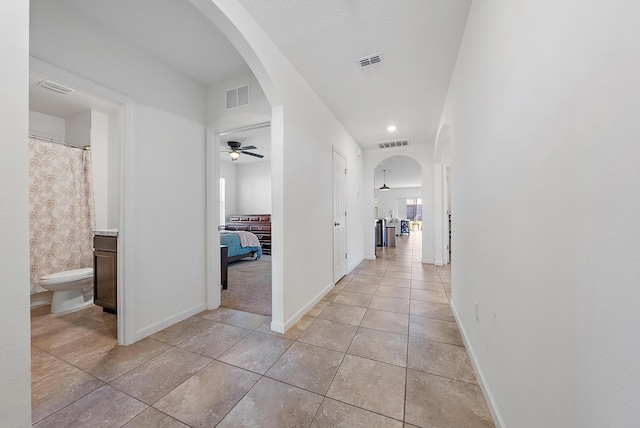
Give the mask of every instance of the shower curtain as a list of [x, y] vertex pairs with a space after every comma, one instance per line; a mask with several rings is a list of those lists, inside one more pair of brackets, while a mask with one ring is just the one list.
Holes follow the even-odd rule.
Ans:
[[93, 267], [92, 232], [95, 227], [94, 202], [90, 150], [29, 138], [29, 192], [30, 266], [31, 294], [46, 291], [38, 285], [39, 279], [45, 275], [72, 269]]

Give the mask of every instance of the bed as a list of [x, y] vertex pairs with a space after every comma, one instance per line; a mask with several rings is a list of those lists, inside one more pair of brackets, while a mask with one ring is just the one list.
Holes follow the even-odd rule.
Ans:
[[222, 230], [220, 233], [221, 257], [221, 278], [222, 290], [227, 289], [228, 267], [228, 263], [250, 257], [256, 260], [260, 259], [262, 255], [262, 249], [257, 236], [250, 232], [242, 231], [232, 231]]

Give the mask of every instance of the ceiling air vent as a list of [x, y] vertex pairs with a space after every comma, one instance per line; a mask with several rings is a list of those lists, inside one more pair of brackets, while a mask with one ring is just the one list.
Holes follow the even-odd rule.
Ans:
[[360, 68], [364, 68], [372, 65], [377, 64], [382, 62], [382, 52], [381, 52], [361, 58], [360, 58], [356, 60], [360, 67]]
[[226, 110], [231, 109], [251, 104], [250, 103], [250, 92], [249, 83], [233, 88], [226, 90]]
[[396, 140], [394, 141], [390, 141], [378, 143], [378, 146], [380, 149], [398, 147], [407, 146], [408, 144], [408, 140]]
[[66, 94], [67, 94], [73, 91], [73, 89], [58, 83], [48, 80], [43, 80], [38, 83], [38, 85], [42, 87], [59, 93]]

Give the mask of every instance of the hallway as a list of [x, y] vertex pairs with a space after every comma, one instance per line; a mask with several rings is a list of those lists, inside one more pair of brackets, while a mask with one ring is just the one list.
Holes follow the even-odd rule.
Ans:
[[96, 307], [57, 317], [37, 311], [32, 312], [32, 387], [34, 427], [257, 427], [424, 427], [428, 426], [485, 427], [494, 426], [448, 304], [451, 290], [450, 268], [421, 264], [420, 235], [414, 234], [398, 238], [396, 248], [379, 248], [376, 261], [364, 261], [285, 335], [270, 332], [268, 317], [222, 308], [199, 314], [128, 347], [117, 346], [114, 333], [115, 318]]

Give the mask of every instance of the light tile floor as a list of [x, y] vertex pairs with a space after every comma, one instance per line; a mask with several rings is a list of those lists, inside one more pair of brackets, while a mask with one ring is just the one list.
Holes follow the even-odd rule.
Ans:
[[48, 307], [32, 311], [32, 378], [33, 422], [35, 427], [279, 427], [492, 427], [493, 423], [448, 304], [451, 290], [450, 268], [420, 264], [420, 237], [414, 233], [411, 237], [398, 237], [396, 248], [379, 248], [376, 261], [363, 261], [284, 336], [270, 331], [270, 318], [225, 308], [201, 313], [127, 347], [116, 345], [116, 318], [95, 307], [60, 316], [47, 314]]

